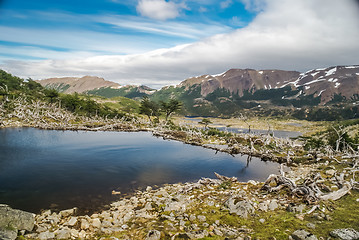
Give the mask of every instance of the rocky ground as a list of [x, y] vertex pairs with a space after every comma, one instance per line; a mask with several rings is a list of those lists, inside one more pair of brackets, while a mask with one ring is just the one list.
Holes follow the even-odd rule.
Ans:
[[[144, 191], [138, 191], [131, 197], [112, 203], [109, 209], [91, 215], [79, 216], [76, 208], [55, 212], [48, 210], [36, 215], [32, 220], [32, 224], [27, 223], [25, 227], [8, 224], [7, 233], [11, 233], [8, 238], [1, 239], [15, 239], [17, 229], [21, 239], [145, 239], [149, 240], [158, 239], [335, 239], [358, 239], [359, 213], [358, 207], [359, 193], [355, 190], [336, 201], [318, 201], [309, 205], [302, 197], [291, 194], [286, 188], [275, 192], [269, 192], [261, 187], [265, 184], [255, 181], [239, 182], [234, 178], [227, 178], [219, 175], [217, 180], [205, 178], [193, 183], [182, 183], [167, 185], [154, 190], [150, 186]], [[335, 191], [339, 188], [336, 178], [343, 173], [345, 179], [351, 177], [348, 171], [341, 166], [327, 161], [307, 166], [293, 167], [283, 175], [299, 184], [317, 172], [321, 175], [328, 192]]]

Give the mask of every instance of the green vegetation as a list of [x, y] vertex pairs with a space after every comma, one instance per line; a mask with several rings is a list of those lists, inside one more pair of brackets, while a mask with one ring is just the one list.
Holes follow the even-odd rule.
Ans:
[[11, 100], [21, 97], [26, 99], [27, 101], [38, 100], [53, 103], [57, 103], [67, 110], [80, 115], [87, 116], [98, 116], [111, 118], [124, 116], [123, 113], [90, 99], [90, 97], [85, 95], [73, 94], [62, 94], [54, 89], [47, 89], [43, 87], [38, 83], [30, 79], [26, 80], [16, 77], [0, 69], [0, 99], [4, 104], [4, 108], [11, 108]]
[[146, 115], [149, 119], [150, 122], [152, 122], [151, 117], [159, 117], [159, 111], [160, 113], [159, 105], [153, 101], [149, 100], [149, 98], [144, 96], [141, 102], [140, 109], [140, 113]]
[[165, 116], [165, 120], [167, 123], [168, 119], [173, 112], [177, 111], [181, 108], [182, 104], [181, 102], [175, 99], [170, 99], [169, 102], [167, 102], [161, 101], [161, 111], [164, 112]]
[[[91, 90], [86, 92], [87, 94], [100, 96], [108, 98], [112, 98], [120, 96], [133, 99], [142, 97], [147, 96], [147, 94], [143, 92], [140, 91], [139, 87], [129, 86], [125, 86], [117, 89], [109, 87], [105, 87], [98, 89]], [[151, 90], [153, 89], [149, 89], [147, 90]]]
[[211, 125], [212, 123], [208, 118], [204, 118], [198, 123], [204, 125], [205, 127], [206, 129], [210, 123]]
[[142, 99], [140, 106], [140, 113], [146, 115], [149, 119], [151, 123], [151, 117], [156, 117], [155, 119], [158, 123], [159, 121], [159, 116], [162, 111], [165, 115], [165, 121], [168, 122], [168, 118], [169, 118], [171, 114], [177, 111], [181, 108], [182, 104], [181, 102], [175, 99], [172, 99], [167, 102], [161, 101], [160, 105], [146, 96]]

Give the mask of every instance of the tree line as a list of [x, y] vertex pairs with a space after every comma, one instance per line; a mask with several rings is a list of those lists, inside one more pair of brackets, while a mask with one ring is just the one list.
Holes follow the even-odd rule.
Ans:
[[167, 102], [161, 101], [158, 103], [149, 99], [146, 95], [145, 97], [142, 98], [140, 106], [140, 113], [146, 115], [148, 118], [150, 122], [152, 122], [152, 118], [155, 118], [157, 122], [158, 120], [160, 115], [163, 113], [165, 117], [165, 121], [167, 122], [169, 117], [171, 116], [171, 114], [181, 109], [182, 105], [182, 103], [176, 99], [171, 99]]

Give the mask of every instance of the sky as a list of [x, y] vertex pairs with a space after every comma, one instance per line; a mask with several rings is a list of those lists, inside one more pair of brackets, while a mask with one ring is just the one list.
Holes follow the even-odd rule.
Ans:
[[175, 85], [187, 78], [205, 74], [217, 74], [233, 68], [270, 69], [295, 70], [302, 72], [312, 69], [340, 65], [350, 65], [359, 64], [359, 0], [353, 0], [177, 0], [37, 0], [0, 0], [0, 68], [14, 75], [37, 80], [51, 77], [82, 76], [89, 75], [101, 77], [125, 85], [130, 84], [145, 85], [155, 88], [160, 88], [166, 85]]

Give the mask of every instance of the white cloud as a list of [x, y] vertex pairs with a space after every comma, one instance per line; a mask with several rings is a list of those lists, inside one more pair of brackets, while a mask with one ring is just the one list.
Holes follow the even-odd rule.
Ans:
[[159, 20], [162, 20], [173, 19], [179, 16], [179, 12], [181, 6], [173, 2], [167, 2], [164, 0], [140, 0], [137, 6], [137, 11], [143, 16]]
[[246, 10], [254, 12], [259, 12], [263, 10], [265, 8], [267, 0], [240, 0], [245, 6]]
[[232, 0], [228, 0], [221, 2], [220, 5], [222, 9], [226, 9], [227, 8], [233, 3]]
[[19, 61], [10, 61], [0, 66], [2, 68], [25, 78], [30, 77], [34, 79], [45, 78], [55, 76], [68, 76], [95, 75], [124, 84], [137, 83], [157, 87], [169, 84], [177, 84], [182, 80], [191, 76], [203, 74], [214, 74], [233, 68], [278, 69], [295, 70], [303, 71], [314, 68], [336, 65], [358, 64], [359, 48], [358, 42], [359, 36], [359, 13], [355, 1], [347, 0], [267, 0], [266, 7], [256, 18], [253, 22], [246, 27], [227, 34], [220, 34], [192, 44], [182, 45], [174, 48], [162, 49], [141, 54], [106, 56], [97, 56], [79, 59], [35, 61], [31, 62]]

